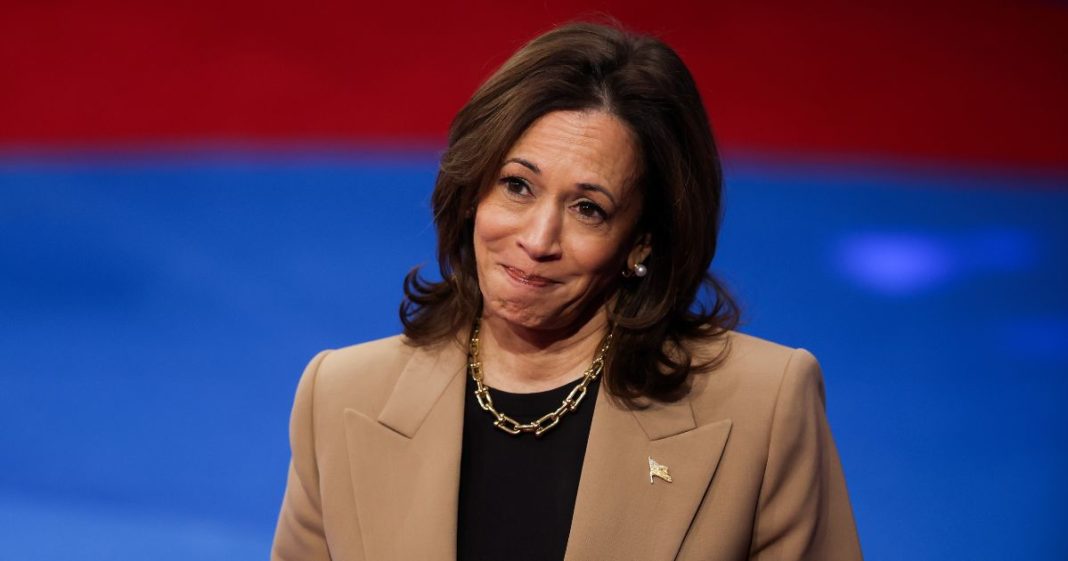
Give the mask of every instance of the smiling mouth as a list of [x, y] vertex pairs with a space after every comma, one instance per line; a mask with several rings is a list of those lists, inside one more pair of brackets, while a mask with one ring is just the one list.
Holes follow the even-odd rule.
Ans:
[[557, 281], [547, 278], [527, 273], [519, 269], [505, 265], [501, 265], [510, 277], [519, 282], [526, 285], [536, 287], [545, 287], [553, 284], [557, 284]]

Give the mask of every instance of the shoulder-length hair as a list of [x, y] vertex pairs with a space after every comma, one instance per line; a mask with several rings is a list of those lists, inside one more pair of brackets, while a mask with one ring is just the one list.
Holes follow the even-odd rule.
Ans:
[[425, 345], [451, 338], [471, 325], [482, 309], [473, 246], [473, 211], [485, 190], [493, 183], [510, 148], [536, 119], [550, 112], [565, 110], [600, 110], [612, 114], [630, 127], [636, 140], [640, 171], [637, 182], [644, 201], [637, 231], [648, 234], [651, 245], [646, 277], [620, 277], [613, 308], [608, 311], [615, 338], [606, 361], [605, 380], [610, 394], [633, 406], [638, 398], [669, 401], [686, 394], [690, 373], [714, 368], [725, 355], [726, 348], [710, 359], [695, 361], [691, 343], [719, 337], [739, 324], [739, 309], [721, 282], [707, 271], [715, 254], [721, 217], [722, 177], [720, 163], [709, 122], [694, 80], [677, 54], [660, 40], [609, 26], [576, 22], [552, 30], [532, 40], [504, 63], [474, 94], [453, 120], [431, 200], [438, 237], [438, 258], [442, 282], [421, 279], [418, 267], [406, 276], [400, 313], [405, 335], [413, 345]]

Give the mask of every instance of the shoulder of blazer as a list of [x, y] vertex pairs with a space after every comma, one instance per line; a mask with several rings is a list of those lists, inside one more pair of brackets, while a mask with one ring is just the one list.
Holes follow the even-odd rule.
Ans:
[[807, 351], [796, 349], [746, 334], [731, 331], [719, 339], [703, 344], [694, 350], [695, 358], [704, 359], [714, 357], [726, 346], [726, 355], [717, 367], [707, 372], [695, 374], [688, 397], [693, 408], [696, 424], [701, 425], [725, 418], [732, 418], [736, 424], [752, 425], [754, 421], [764, 424], [770, 420], [780, 388], [790, 366], [801, 355], [815, 362]]

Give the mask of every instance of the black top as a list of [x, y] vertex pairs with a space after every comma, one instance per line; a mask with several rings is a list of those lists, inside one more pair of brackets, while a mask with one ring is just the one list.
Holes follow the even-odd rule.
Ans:
[[[564, 558], [582, 466], [600, 379], [590, 383], [585, 398], [576, 411], [565, 414], [556, 426], [539, 437], [529, 433], [512, 436], [493, 426], [493, 415], [481, 409], [474, 395], [475, 384], [468, 375], [465, 403], [459, 497], [457, 561], [556, 561]], [[508, 393], [489, 388], [496, 409], [524, 424], [558, 408], [578, 381], [552, 390], [527, 394]]]

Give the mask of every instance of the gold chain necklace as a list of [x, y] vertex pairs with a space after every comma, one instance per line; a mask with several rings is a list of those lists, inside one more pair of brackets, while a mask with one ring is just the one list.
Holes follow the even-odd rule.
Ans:
[[587, 393], [587, 388], [603, 371], [606, 354], [611, 342], [611, 332], [607, 335], [592, 363], [585, 371], [582, 379], [570, 392], [557, 409], [529, 423], [521, 423], [496, 409], [487, 386], [484, 385], [482, 367], [479, 356], [479, 344], [480, 322], [477, 318], [473, 326], [469, 345], [468, 370], [476, 385], [475, 396], [481, 408], [494, 416], [494, 426], [512, 435], [533, 432], [535, 436], [540, 436], [545, 432], [557, 425], [561, 417], [567, 413], [575, 411]]

